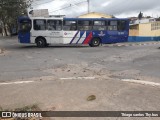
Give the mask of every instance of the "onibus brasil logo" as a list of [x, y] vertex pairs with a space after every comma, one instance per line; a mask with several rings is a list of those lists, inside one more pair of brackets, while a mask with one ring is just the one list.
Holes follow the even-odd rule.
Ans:
[[41, 113], [37, 112], [2, 112], [1, 117], [4, 118], [42, 118], [42, 117]]

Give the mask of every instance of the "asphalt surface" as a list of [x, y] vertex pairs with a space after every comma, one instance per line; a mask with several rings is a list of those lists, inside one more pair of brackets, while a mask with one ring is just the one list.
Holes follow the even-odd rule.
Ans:
[[85, 63], [89, 65], [90, 66], [95, 66], [95, 64], [104, 68], [111, 71], [121, 71], [128, 70], [130, 69], [139, 71], [140, 75], [145, 75], [157, 77], [160, 77], [159, 70], [160, 72], [160, 63], [159, 65], [160, 58], [159, 45], [155, 45], [149, 46], [151, 45], [143, 46], [134, 46], [124, 47], [126, 46], [118, 47], [114, 46], [112, 47], [104, 46], [95, 48], [91, 48], [87, 46], [51, 46], [47, 48], [44, 48], [40, 49], [35, 47], [35, 45], [22, 45], [18, 43], [15, 37], [13, 39], [8, 38], [4, 41], [1, 37], [0, 44], [4, 50], [5, 49], [7, 53], [6, 54], [8, 55], [1, 56], [0, 61], [0, 81], [34, 77], [45, 76], [52, 75], [50, 74], [45, 74], [41, 71], [45, 69], [54, 68], [67, 64], [78, 64]]
[[[12, 109], [25, 106], [25, 105], [38, 104], [42, 110], [80, 110], [84, 111], [89, 110], [123, 110], [121, 111], [130, 110], [155, 111], [160, 110], [160, 84], [160, 54], [159, 43], [155, 44], [139, 45], [134, 43], [130, 43], [136, 45], [132, 46], [127, 46], [128, 42], [121, 46], [104, 45], [99, 47], [93, 48], [86, 46], [51, 46], [47, 48], [38, 48], [34, 45], [23, 45], [18, 43], [16, 37], [9, 38], [9, 37], [4, 38], [0, 37], [0, 48], [2, 48], [4, 52], [0, 56], [0, 107], [8, 109], [6, 108]], [[96, 96], [96, 100], [90, 102], [86, 100], [88, 96], [93, 94]], [[151, 82], [149, 84], [136, 82], [133, 81]], [[118, 120], [123, 118], [107, 118], [107, 120], [113, 119]], [[16, 83], [18, 81], [25, 82], [21, 84]], [[158, 120], [158, 118], [149, 118], [149, 120], [156, 119]], [[93, 79], [87, 78], [82, 78], [85, 77], [93, 77]], [[31, 81], [31, 83], [24, 83], [27, 81]], [[63, 118], [57, 118], [58, 120], [65, 119]], [[140, 119], [130, 118], [131, 119], [139, 120]], [[140, 118], [145, 120], [148, 118]], [[80, 117], [75, 119], [81, 119]], [[78, 79], [77, 77], [82, 77]]]

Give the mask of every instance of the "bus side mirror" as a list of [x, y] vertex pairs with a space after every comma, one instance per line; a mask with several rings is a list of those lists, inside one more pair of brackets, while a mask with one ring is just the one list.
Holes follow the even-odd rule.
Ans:
[[33, 10], [32, 9], [29, 13], [29, 14], [33, 14]]

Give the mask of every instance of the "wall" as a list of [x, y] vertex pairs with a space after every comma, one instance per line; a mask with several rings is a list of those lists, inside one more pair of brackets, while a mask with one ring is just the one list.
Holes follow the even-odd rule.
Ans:
[[139, 36], [139, 25], [134, 25], [130, 26], [129, 32], [129, 36]]
[[[136, 42], [151, 41], [160, 41], [160, 22], [153, 22], [155, 23], [151, 23], [139, 24], [137, 25], [139, 29], [130, 29], [130, 33], [129, 36], [128, 41], [132, 42]], [[155, 24], [157, 26], [152, 26]]]
[[140, 27], [139, 35], [142, 36], [160, 36], [160, 29], [155, 30], [151, 30], [151, 25], [152, 23], [148, 24], [140, 24], [139, 28]]

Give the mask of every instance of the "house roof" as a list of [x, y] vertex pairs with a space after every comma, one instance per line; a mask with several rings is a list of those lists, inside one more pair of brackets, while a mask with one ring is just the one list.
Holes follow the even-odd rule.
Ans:
[[79, 18], [113, 18], [113, 15], [104, 14], [102, 13], [93, 12], [85, 14], [79, 16]]

